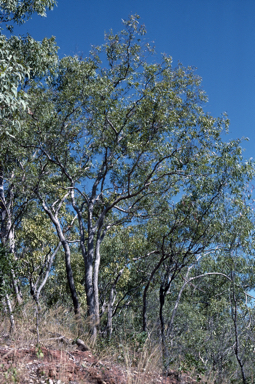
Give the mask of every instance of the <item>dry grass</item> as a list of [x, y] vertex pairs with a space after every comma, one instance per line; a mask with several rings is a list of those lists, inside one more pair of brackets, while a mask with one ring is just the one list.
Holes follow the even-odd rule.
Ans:
[[[42, 307], [39, 329], [40, 339], [39, 347], [37, 344], [36, 319], [35, 307], [33, 302], [28, 302], [14, 310], [15, 328], [10, 334], [10, 321], [7, 313], [2, 312], [0, 316], [0, 347], [5, 348], [15, 356], [10, 359], [11, 363], [7, 362], [5, 371], [0, 376], [0, 383], [19, 383], [20, 378], [27, 374], [25, 361], [27, 356], [22, 357], [16, 352], [21, 349], [30, 349], [35, 351], [38, 358], [43, 357], [43, 347], [53, 350], [59, 350], [58, 358], [61, 369], [58, 373], [59, 379], [65, 382], [66, 376], [66, 351], [72, 351], [75, 347], [71, 342], [78, 337], [86, 337], [78, 334], [79, 325], [76, 320], [74, 315], [69, 311], [60, 307], [47, 310]], [[2, 364], [6, 359], [3, 358], [0, 362]], [[63, 335], [65, 338], [61, 340], [60, 335]], [[43, 371], [39, 374], [43, 375]]]
[[[42, 307], [40, 326], [39, 324], [40, 342], [42, 345], [50, 339], [52, 334], [58, 333], [63, 334], [68, 338], [73, 339], [77, 337], [76, 332], [77, 326], [74, 321], [74, 317], [70, 315], [60, 307], [53, 310], [46, 310]], [[10, 337], [16, 347], [26, 347], [37, 344], [36, 328], [35, 309], [33, 303], [29, 302], [14, 311], [15, 325], [15, 330], [11, 333]], [[8, 316], [6, 314], [2, 314], [0, 321], [0, 336], [8, 335], [10, 327]], [[54, 344], [54, 339], [50, 342]]]
[[142, 384], [145, 382], [146, 376], [153, 374], [159, 376], [161, 373], [160, 365], [161, 355], [160, 349], [157, 345], [156, 347], [148, 338], [143, 347], [138, 351], [128, 345], [123, 349], [124, 353], [124, 358], [125, 364], [127, 371], [128, 384]]
[[[10, 325], [7, 313], [2, 313], [0, 320], [0, 334], [2, 346], [6, 345], [13, 351], [23, 348], [35, 348], [39, 357], [43, 347], [53, 350], [58, 350], [58, 356], [59, 362], [62, 368], [58, 373], [59, 379], [65, 382], [67, 373], [66, 364], [69, 364], [65, 356], [69, 351], [71, 355], [75, 347], [72, 343], [77, 337], [81, 338], [86, 344], [90, 346], [92, 352], [97, 356], [96, 360], [105, 362], [114, 367], [123, 371], [126, 378], [126, 384], [141, 384], [158, 382], [159, 378], [162, 378], [161, 361], [161, 353], [160, 346], [156, 344], [149, 336], [144, 343], [140, 343], [133, 339], [127, 338], [118, 342], [114, 339], [109, 342], [103, 339], [98, 339], [94, 345], [90, 340], [89, 333], [85, 331], [88, 329], [88, 324], [83, 325], [84, 331], [81, 335], [81, 327], [72, 312], [60, 306], [53, 309], [42, 308], [40, 324], [40, 346], [37, 346], [36, 324], [35, 307], [33, 303], [29, 302], [16, 310], [14, 314], [15, 318], [15, 331], [9, 336]], [[20, 368], [19, 372], [15, 371], [15, 366], [10, 366], [5, 373], [7, 382], [14, 382], [18, 383], [19, 377], [22, 376], [22, 367], [26, 365], [22, 359], [19, 363]], [[201, 383], [214, 384], [216, 377], [214, 373], [206, 377], [200, 376]], [[195, 372], [191, 372], [190, 375], [196, 377]], [[228, 384], [223, 380], [221, 384]], [[165, 382], [171, 383], [170, 379]], [[60, 335], [65, 337], [61, 339]]]
[[[72, 353], [75, 347], [72, 343], [77, 337], [81, 338], [91, 349], [100, 361], [108, 361], [108, 363], [121, 368], [125, 373], [128, 384], [139, 384], [144, 383], [145, 376], [152, 372], [156, 374], [160, 371], [159, 367], [160, 353], [159, 348], [148, 339], [142, 347], [139, 346], [132, 342], [118, 343], [116, 348], [116, 343], [108, 343], [98, 339], [94, 345], [90, 340], [88, 331], [88, 324], [83, 325], [84, 331], [81, 335], [81, 327], [72, 312], [60, 306], [53, 309], [47, 309], [43, 307], [40, 314], [40, 322], [39, 326], [40, 342], [38, 347], [37, 343], [36, 322], [36, 316], [35, 307], [33, 302], [28, 302], [15, 310], [14, 309], [15, 329], [10, 335], [10, 325], [8, 314], [3, 312], [0, 316], [0, 343], [2, 347], [7, 346], [12, 352], [22, 348], [34, 348], [39, 358], [44, 347], [50, 349], [59, 351], [60, 355], [60, 363], [62, 367], [62, 372], [58, 372], [60, 379], [66, 379], [66, 368], [65, 370], [66, 359], [62, 358], [62, 354], [66, 356], [66, 351]], [[19, 368], [18, 373], [15, 369], [15, 360], [5, 373], [8, 377], [8, 382], [19, 382], [18, 378], [23, 376], [22, 368], [26, 362], [19, 358], [17, 361]], [[59, 337], [60, 335], [65, 336], [64, 340]]]

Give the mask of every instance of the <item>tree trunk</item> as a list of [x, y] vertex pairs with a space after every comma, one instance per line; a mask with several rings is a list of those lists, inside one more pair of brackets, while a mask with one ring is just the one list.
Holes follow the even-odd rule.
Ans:
[[85, 287], [87, 306], [87, 315], [89, 319], [90, 325], [90, 331], [93, 339], [95, 339], [97, 334], [95, 314], [95, 303], [94, 299], [93, 278], [93, 269], [94, 247], [94, 232], [92, 228], [92, 218], [93, 204], [90, 205], [88, 215], [89, 215], [88, 222], [88, 231], [87, 250], [85, 246], [84, 225], [83, 226], [82, 210], [76, 203], [73, 188], [71, 191], [72, 205], [78, 216], [79, 227], [80, 237], [80, 244], [83, 258], [85, 267]]
[[98, 285], [99, 271], [101, 258], [100, 249], [101, 244], [105, 235], [106, 231], [104, 231], [102, 235], [101, 233], [101, 229], [103, 228], [99, 228], [97, 233], [96, 248], [95, 254], [94, 271], [94, 278], [93, 282], [94, 286], [94, 290], [95, 310], [95, 315], [96, 325], [99, 326], [100, 324], [99, 302], [99, 294]]
[[100, 322], [99, 307], [99, 300], [98, 281], [99, 272], [100, 262], [100, 257], [101, 259], [100, 250], [100, 243], [101, 245], [100, 233], [97, 238], [96, 245], [95, 259], [94, 266], [94, 277], [93, 281], [94, 291], [95, 311], [95, 318], [96, 326], [99, 326]]
[[50, 218], [55, 227], [58, 234], [59, 239], [63, 247], [65, 255], [65, 261], [68, 284], [70, 289], [75, 314], [79, 317], [80, 315], [80, 307], [78, 297], [75, 286], [72, 269], [71, 264], [71, 253], [69, 245], [65, 237], [63, 232], [58, 218], [57, 215], [54, 215], [51, 210], [47, 207], [44, 201], [42, 201], [43, 208], [47, 214]]
[[161, 283], [160, 290], [160, 310], [159, 314], [160, 320], [161, 330], [161, 334], [162, 352], [163, 364], [166, 371], [168, 368], [169, 354], [168, 349], [166, 343], [165, 329], [165, 325], [163, 313], [163, 309], [165, 301], [165, 297], [166, 291], [162, 284]]
[[8, 309], [10, 322], [11, 326], [10, 327], [10, 333], [13, 333], [15, 329], [15, 322], [13, 314], [11, 302], [9, 297], [8, 293], [5, 294], [6, 304]]
[[61, 242], [64, 249], [65, 255], [65, 260], [67, 277], [70, 290], [74, 308], [74, 311], [76, 315], [79, 315], [80, 311], [80, 307], [78, 297], [75, 286], [72, 269], [71, 264], [71, 255], [70, 248], [66, 240], [64, 238]]
[[91, 334], [94, 341], [97, 335], [96, 321], [95, 312], [95, 300], [94, 296], [93, 277], [93, 269], [94, 247], [94, 233], [92, 229], [89, 230], [88, 239], [88, 251], [84, 258], [85, 266], [85, 289], [87, 297], [88, 315], [90, 322]]
[[[14, 232], [14, 228], [12, 228], [11, 215], [10, 215], [8, 219], [7, 228], [8, 232], [9, 244], [10, 252], [13, 256], [14, 260], [17, 260], [15, 249], [15, 243]], [[23, 301], [22, 296], [18, 282], [15, 275], [15, 272], [12, 268], [11, 270], [11, 276], [14, 290], [16, 298], [18, 304], [21, 305]]]
[[11, 272], [12, 282], [16, 298], [18, 305], [21, 305], [23, 301], [22, 294], [20, 290], [20, 288], [16, 278], [14, 270], [12, 268]]
[[113, 313], [114, 295], [114, 287], [112, 286], [110, 291], [108, 307], [108, 311], [107, 326], [107, 335], [110, 340], [112, 333], [112, 321]]

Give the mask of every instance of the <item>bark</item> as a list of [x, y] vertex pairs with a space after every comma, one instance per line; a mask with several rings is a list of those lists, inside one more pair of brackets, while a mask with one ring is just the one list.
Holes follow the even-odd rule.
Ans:
[[30, 288], [32, 296], [35, 302], [36, 308], [36, 327], [37, 341], [37, 345], [39, 345], [40, 339], [39, 328], [40, 320], [41, 306], [39, 302], [39, 297], [38, 293], [35, 288], [33, 284], [31, 283], [31, 279], [30, 281]]
[[[9, 237], [9, 244], [10, 252], [13, 256], [14, 260], [17, 260], [15, 249], [15, 245], [14, 228], [12, 227], [11, 214], [10, 212], [9, 214], [8, 223], [7, 225]], [[17, 278], [16, 280], [15, 272], [12, 268], [11, 271], [11, 276], [14, 290], [16, 298], [18, 304], [21, 305], [23, 301], [22, 296], [18, 282]]]
[[36, 301], [36, 325], [37, 341], [37, 346], [39, 346], [40, 338], [39, 330], [40, 318], [41, 306], [40, 306], [38, 301]]
[[163, 364], [166, 370], [168, 369], [169, 353], [166, 343], [165, 326], [165, 324], [163, 312], [163, 307], [164, 307], [166, 291], [163, 285], [164, 284], [161, 284], [160, 289], [160, 309], [159, 313], [161, 332], [161, 336], [162, 350]]
[[[7, 222], [7, 227], [9, 242], [9, 248], [10, 252], [12, 255], [14, 260], [17, 260], [15, 249], [14, 229], [12, 228], [11, 213]], [[15, 275], [15, 272], [12, 268], [11, 270], [11, 274], [12, 282], [16, 299], [18, 304], [21, 305], [23, 301], [22, 296], [18, 282], [18, 281]]]
[[164, 280], [161, 284], [160, 287], [160, 305], [159, 314], [161, 329], [161, 335], [162, 351], [163, 363], [165, 371], [165, 373], [167, 373], [169, 366], [170, 357], [169, 356], [169, 350], [167, 346], [167, 339], [165, 331], [165, 322], [163, 312], [164, 305], [165, 303], [165, 299], [166, 295], [170, 288], [171, 284], [175, 277], [178, 270], [175, 265], [175, 269], [172, 273], [170, 278], [170, 274], [169, 267], [167, 269]]
[[11, 272], [12, 282], [16, 298], [18, 305], [21, 305], [23, 301], [22, 294], [17, 280], [15, 274], [14, 270], [12, 268]]
[[100, 231], [96, 242], [96, 250], [95, 254], [94, 271], [93, 281], [94, 291], [95, 311], [95, 320], [97, 327], [100, 323], [99, 306], [99, 296], [98, 283], [99, 271], [101, 255], [100, 254], [100, 244], [101, 246]]
[[114, 293], [114, 287], [112, 286], [110, 291], [108, 307], [108, 311], [107, 316], [108, 314], [107, 321], [107, 333], [109, 340], [111, 337], [113, 328], [112, 330], [112, 326], [113, 310], [113, 305], [115, 300]]
[[10, 333], [13, 333], [15, 329], [15, 322], [13, 314], [11, 302], [9, 296], [7, 292], [5, 295], [6, 303], [8, 310], [10, 322]]
[[99, 295], [98, 284], [99, 272], [101, 257], [100, 250], [101, 244], [105, 235], [106, 231], [104, 231], [101, 235], [101, 228], [98, 229], [96, 244], [95, 258], [94, 267], [94, 278], [93, 282], [94, 286], [94, 290], [95, 310], [95, 315], [96, 325], [99, 325], [100, 323], [99, 303]]
[[94, 292], [93, 285], [93, 268], [94, 246], [94, 233], [92, 227], [92, 217], [93, 205], [90, 205], [89, 219], [88, 234], [87, 244], [89, 245], [87, 250], [85, 246], [85, 241], [84, 228], [82, 214], [82, 207], [80, 208], [76, 203], [74, 194], [74, 190], [72, 188], [71, 193], [72, 203], [73, 207], [77, 214], [78, 218], [80, 237], [80, 244], [85, 267], [85, 287], [87, 306], [87, 315], [89, 319], [90, 325], [90, 331], [93, 338], [96, 338], [97, 330], [96, 331], [95, 310]]
[[97, 333], [95, 313], [94, 287], [93, 286], [93, 269], [94, 247], [94, 234], [92, 229], [90, 228], [88, 236], [88, 251], [86, 255], [84, 260], [85, 262], [85, 289], [87, 297], [88, 316], [90, 321], [90, 331], [93, 339], [95, 340]]
[[[41, 198], [43, 208], [47, 214], [50, 218], [55, 227], [60, 241], [64, 250], [65, 256], [65, 261], [68, 284], [70, 289], [75, 314], [79, 317], [80, 313], [80, 307], [78, 297], [75, 286], [72, 269], [71, 264], [71, 253], [69, 245], [62, 230], [57, 214], [57, 212], [53, 213], [47, 206], [43, 200]], [[64, 200], [64, 199], [68, 196], [65, 196], [63, 200], [62, 198], [62, 204]], [[62, 205], [60, 201], [60, 203], [58, 209], [60, 209], [60, 204]]]
[[65, 254], [65, 261], [67, 277], [70, 290], [73, 303], [74, 309], [75, 314], [78, 315], [80, 310], [80, 307], [78, 297], [75, 286], [72, 269], [71, 264], [71, 255], [70, 248], [68, 244], [68, 243], [64, 237], [61, 237], [60, 240], [62, 244]]
[[4, 185], [3, 168], [1, 162], [0, 164], [0, 199], [1, 217], [1, 238], [4, 239], [6, 235], [6, 225], [7, 213], [7, 209], [5, 200], [4, 189]]

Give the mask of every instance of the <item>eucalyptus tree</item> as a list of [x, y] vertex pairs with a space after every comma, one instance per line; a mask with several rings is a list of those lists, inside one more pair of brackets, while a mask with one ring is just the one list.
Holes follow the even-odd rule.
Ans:
[[41, 16], [46, 16], [46, 9], [52, 9], [57, 2], [53, 0], [24, 0], [20, 1], [16, 0], [5, 0], [1, 1], [0, 8], [0, 19], [1, 23], [8, 23], [6, 27], [10, 30], [14, 29], [13, 28], [13, 23], [19, 24], [23, 23], [29, 19], [35, 12]]
[[136, 332], [141, 332], [141, 320], [140, 315], [142, 304], [142, 294], [143, 286], [147, 283], [148, 273], [148, 267], [149, 256], [154, 257], [156, 252], [154, 250], [150, 251], [151, 245], [146, 234], [146, 230], [144, 226], [136, 225], [126, 225], [126, 226], [114, 228], [107, 233], [101, 248], [101, 269], [99, 283], [99, 288], [101, 308], [101, 331], [103, 335], [107, 334], [108, 338], [111, 338], [112, 334], [118, 335], [119, 331], [118, 323], [122, 323], [126, 313], [136, 313], [138, 327]]
[[[186, 252], [187, 244], [183, 243], [173, 234], [172, 238], [174, 246], [180, 252], [168, 263], [162, 264], [162, 268], [154, 279], [159, 293], [159, 317], [161, 321], [161, 333], [165, 363], [168, 369], [168, 364], [175, 361], [176, 357], [182, 355], [186, 366], [190, 368], [192, 363], [197, 362], [202, 371], [218, 370], [222, 380], [230, 375], [230, 369], [234, 371], [237, 376], [239, 368], [235, 362], [235, 356], [240, 367], [244, 383], [249, 371], [246, 345], [251, 345], [252, 308], [247, 303], [250, 296], [249, 291], [254, 289], [254, 252], [253, 235], [254, 221], [251, 207], [241, 198], [242, 194], [235, 200], [225, 198], [210, 217], [209, 226], [204, 224], [202, 228], [206, 230], [206, 236], [197, 239], [198, 243], [194, 243], [195, 247], [200, 246], [199, 254], [193, 253], [196, 258], [191, 259], [187, 265], [179, 264], [179, 269], [176, 274], [174, 267], [176, 256], [182, 256]], [[209, 248], [204, 248], [203, 241], [207, 241], [207, 234], [211, 242]], [[191, 226], [190, 240], [194, 242]], [[232, 252], [237, 253], [237, 257], [233, 259]], [[153, 294], [155, 295], [155, 282], [154, 280]], [[194, 249], [190, 248], [190, 256]], [[188, 339], [192, 336], [192, 340]]]
[[[21, 147], [20, 142], [21, 136], [23, 141], [23, 139], [26, 134], [25, 131], [15, 131], [15, 139], [6, 134], [0, 141], [0, 234], [0, 246], [2, 250], [0, 261], [1, 269], [5, 269], [4, 266], [7, 262], [9, 266], [9, 276], [5, 275], [1, 282], [6, 289], [5, 297], [10, 314], [12, 313], [12, 296], [18, 304], [22, 304], [22, 293], [20, 279], [22, 274], [20, 270], [21, 266], [19, 258], [21, 253], [20, 248], [24, 247], [25, 239], [19, 243], [16, 231], [22, 227], [23, 219], [27, 215], [32, 203], [34, 196], [29, 187], [29, 170], [33, 162], [33, 150], [25, 149]], [[12, 330], [15, 322], [11, 320]]]
[[39, 344], [39, 328], [41, 308], [40, 299], [40, 295], [46, 284], [53, 266], [54, 260], [57, 254], [61, 244], [58, 240], [58, 238], [52, 231], [52, 226], [50, 221], [36, 206], [34, 201], [30, 206], [29, 212], [26, 213], [25, 217], [22, 217], [22, 222], [17, 231], [16, 232], [16, 246], [20, 267], [19, 276], [30, 288], [30, 293], [35, 303], [36, 309], [36, 318], [37, 344]]
[[[160, 64], [154, 63], [150, 55], [154, 51], [144, 40], [145, 28], [139, 25], [138, 16], [132, 16], [124, 23], [125, 29], [118, 34], [111, 32], [106, 35], [106, 43], [100, 47], [95, 47], [88, 58], [81, 60], [76, 57], [66, 57], [62, 59], [51, 83], [46, 87], [31, 87], [28, 94], [34, 97], [26, 124], [31, 131], [32, 146], [37, 150], [36, 162], [38, 166], [36, 186], [34, 190], [61, 237], [61, 220], [57, 223], [55, 214], [62, 204], [71, 204], [79, 222], [79, 242], [85, 265], [85, 289], [87, 300], [88, 314], [92, 320], [94, 335], [100, 319], [98, 286], [100, 259], [100, 248], [107, 231], [116, 226], [150, 219], [152, 205], [164, 214], [164, 209], [171, 201], [175, 204], [183, 204], [183, 221], [187, 215], [184, 208], [188, 211], [195, 205], [189, 218], [190, 226], [200, 228], [193, 236], [200, 237], [210, 225], [203, 221], [207, 213], [216, 214], [216, 207], [224, 197], [226, 191], [237, 195], [252, 174], [252, 164], [242, 162], [240, 141], [231, 141], [225, 144], [221, 139], [221, 133], [227, 129], [228, 121], [226, 117], [214, 118], [203, 111], [202, 105], [207, 99], [200, 86], [201, 80], [191, 68], [185, 68], [181, 65], [173, 69], [171, 57], [163, 56]], [[187, 225], [184, 230], [179, 229], [180, 242], [185, 243], [189, 229]], [[183, 192], [187, 195], [185, 199], [179, 199]], [[208, 234], [206, 245], [210, 243]], [[49, 183], [54, 180], [52, 189]]]
[[[189, 282], [209, 276], [217, 275], [231, 281], [232, 279], [229, 273], [224, 274], [218, 269], [206, 272], [197, 276], [189, 277], [190, 269], [200, 262], [204, 255], [216, 253], [234, 247], [238, 247], [238, 241], [242, 241], [243, 244], [248, 243], [251, 251], [251, 244], [250, 237], [253, 231], [252, 209], [244, 203], [241, 208], [240, 205], [233, 202], [233, 198], [239, 199], [233, 190], [229, 195], [229, 186], [231, 186], [233, 179], [232, 169], [228, 175], [227, 172], [214, 174], [213, 179], [199, 180], [199, 186], [196, 182], [192, 192], [192, 185], [189, 185], [189, 197], [184, 195], [180, 203], [175, 205], [173, 216], [169, 215], [168, 230], [167, 235], [162, 235], [160, 258], [152, 272], [153, 275], [156, 269], [159, 269], [160, 278], [159, 297], [160, 301], [159, 312], [159, 316], [161, 324], [161, 333], [163, 348], [167, 358], [166, 338], [170, 338], [175, 313], [183, 290]], [[167, 326], [165, 323], [164, 316], [164, 307], [166, 298], [171, 291], [171, 286], [177, 275], [184, 272], [184, 282]], [[238, 240], [235, 240], [236, 236], [236, 232], [238, 232]], [[204, 194], [199, 193], [200, 189], [204, 191]], [[249, 248], [246, 244], [246, 252]], [[189, 268], [185, 272], [185, 267]]]
[[[172, 367], [179, 364], [180, 369], [190, 369], [195, 368], [198, 374], [213, 377], [216, 382], [221, 382], [231, 380], [242, 383], [242, 375], [239, 363], [236, 358], [236, 345], [238, 349], [238, 353], [246, 378], [250, 380], [254, 374], [254, 359], [250, 352], [253, 344], [254, 318], [254, 309], [252, 303], [249, 299], [249, 292], [246, 291], [248, 282], [252, 288], [253, 284], [251, 277], [255, 264], [240, 252], [235, 261], [235, 282], [234, 287], [237, 301], [233, 302], [233, 282], [231, 278], [231, 270], [233, 266], [228, 250], [223, 249], [213, 254], [207, 254], [190, 272], [191, 279], [185, 280], [186, 274], [181, 275], [174, 282], [166, 299], [165, 317], [170, 316], [175, 307], [175, 303], [184, 284], [187, 283], [182, 295], [173, 325], [171, 336], [167, 341], [170, 351], [170, 363]], [[232, 307], [237, 304], [237, 312], [236, 327], [233, 321], [234, 312]], [[236, 336], [238, 337], [239, 345], [236, 344]]]
[[[17, 269], [17, 260], [16, 237], [15, 232], [27, 210], [32, 195], [27, 192], [24, 182], [26, 178], [26, 170], [30, 160], [31, 151], [27, 153], [19, 147], [12, 137], [6, 135], [0, 142], [0, 229], [0, 246], [2, 250], [0, 261], [1, 267], [4, 271], [4, 266], [7, 262], [9, 266], [9, 276], [5, 275], [2, 280], [2, 283], [5, 288], [5, 298], [11, 317], [12, 309], [12, 302], [10, 296], [13, 292], [18, 304], [21, 304], [22, 298], [19, 281], [19, 273]], [[14, 322], [10, 316], [12, 327], [14, 329]]]
[[[22, 37], [13, 35], [14, 26], [22, 23], [29, 19], [34, 13], [44, 16], [46, 15], [46, 8], [51, 9], [56, 2], [52, 0], [30, 0], [16, 1], [8, 0], [0, 2], [0, 19], [1, 23], [0, 36], [0, 136], [0, 198], [1, 220], [1, 245], [5, 250], [2, 255], [6, 255], [6, 252], [14, 255], [15, 249], [15, 228], [20, 219], [21, 215], [24, 210], [27, 200], [27, 196], [21, 196], [23, 191], [21, 185], [24, 152], [21, 154], [18, 142], [14, 142], [20, 134], [21, 128], [21, 111], [25, 110], [29, 112], [29, 99], [26, 90], [30, 79], [41, 78], [45, 76], [50, 68], [52, 71], [57, 61], [56, 48], [54, 38], [46, 39], [39, 43], [30, 36]], [[21, 298], [13, 267], [11, 269], [12, 279], [16, 295], [18, 302], [21, 302]], [[6, 292], [6, 299], [11, 314], [11, 300]], [[17, 196], [17, 190], [19, 190], [19, 196]], [[6, 31], [8, 31], [8, 38]]]
[[[8, 0], [0, 2], [0, 19], [1, 23], [0, 38], [0, 72], [1, 76], [0, 91], [0, 134], [1, 140], [7, 134], [13, 138], [16, 130], [20, 128], [19, 115], [19, 110], [29, 107], [29, 101], [24, 86], [29, 79], [39, 75], [40, 76], [45, 75], [49, 68], [53, 68], [56, 63], [56, 47], [54, 38], [45, 39], [41, 42], [34, 40], [31, 36], [23, 37], [17, 36], [12, 34], [15, 25], [21, 24], [28, 20], [35, 13], [46, 17], [46, 9], [52, 9], [56, 2], [53, 0], [34, 0], [12, 1]], [[4, 33], [6, 29], [11, 33], [10, 38]]]

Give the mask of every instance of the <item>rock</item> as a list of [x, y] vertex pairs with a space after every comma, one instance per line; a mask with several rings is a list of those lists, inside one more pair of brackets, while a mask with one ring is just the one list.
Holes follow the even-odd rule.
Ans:
[[85, 344], [81, 339], [77, 338], [75, 341], [75, 342], [78, 346], [78, 348], [82, 351], [89, 351], [89, 347], [85, 345]]

